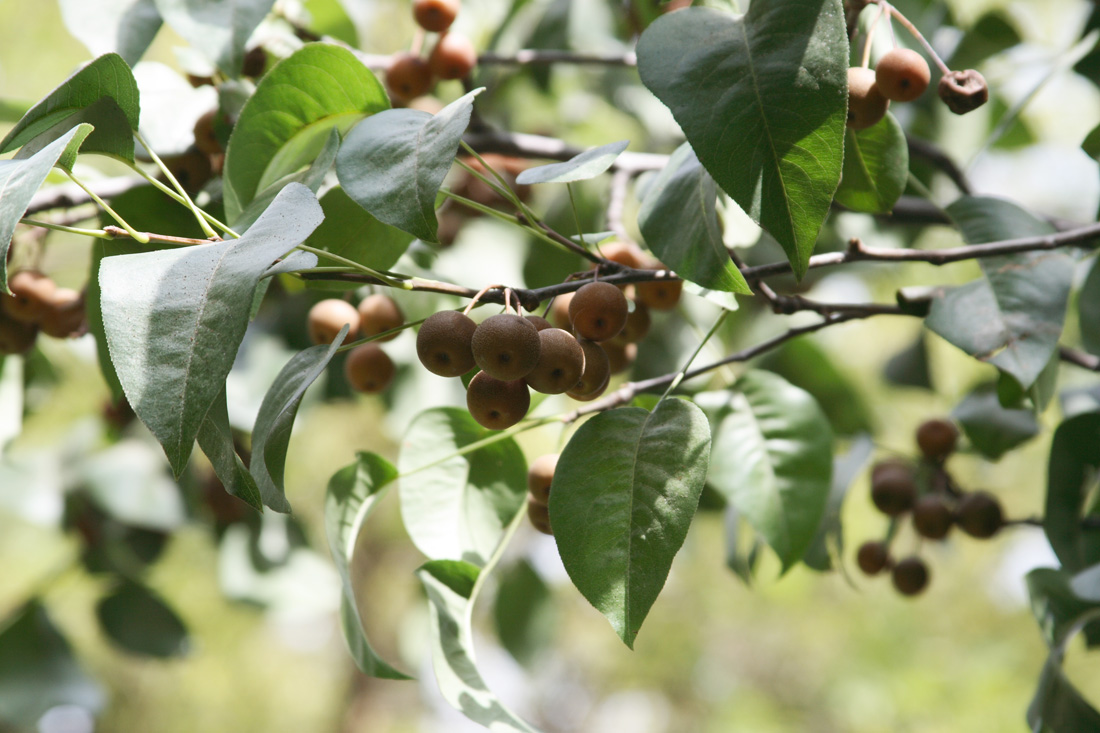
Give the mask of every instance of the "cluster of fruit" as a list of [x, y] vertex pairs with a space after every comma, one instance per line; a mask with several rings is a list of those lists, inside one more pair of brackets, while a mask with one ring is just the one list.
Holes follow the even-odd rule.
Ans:
[[910, 49], [894, 48], [880, 58], [874, 70], [864, 67], [853, 67], [848, 69], [849, 100], [847, 126], [853, 129], [860, 130], [874, 125], [884, 117], [891, 101], [908, 102], [917, 99], [927, 88], [931, 79], [929, 66], [920, 54]]
[[554, 534], [550, 525], [548, 506], [550, 489], [559, 456], [559, 454], [545, 454], [532, 461], [529, 467], [527, 477], [527, 483], [529, 491], [527, 507], [528, 517], [533, 526], [539, 531], [548, 535]]
[[460, 0], [415, 0], [413, 7], [414, 18], [419, 26], [425, 31], [439, 34], [434, 47], [426, 59], [416, 52], [407, 52], [394, 55], [386, 70], [386, 85], [394, 100], [405, 102], [427, 93], [438, 79], [452, 80], [465, 78], [477, 63], [477, 53], [469, 39], [462, 35], [449, 30], [460, 9]]
[[7, 283], [13, 295], [0, 294], [0, 355], [26, 353], [34, 345], [39, 331], [55, 338], [66, 338], [78, 336], [85, 330], [84, 298], [80, 292], [69, 288], [58, 287], [48, 276], [33, 270], [22, 270], [12, 274]]
[[389, 341], [396, 337], [405, 322], [404, 314], [394, 299], [382, 294], [371, 294], [362, 300], [357, 307], [346, 301], [338, 299], [326, 299], [315, 304], [309, 312], [307, 319], [310, 340], [316, 344], [330, 344], [345, 324], [349, 326], [349, 341], [357, 333], [366, 338], [378, 337], [374, 341], [357, 346], [349, 352], [345, 364], [345, 371], [349, 384], [357, 391], [374, 394], [384, 391], [392, 381], [396, 371], [393, 361], [376, 342]]
[[[955, 450], [959, 435], [954, 425], [946, 420], [929, 420], [920, 425], [916, 434], [917, 443], [923, 458], [921, 470], [906, 461], [895, 459], [878, 463], [873, 467], [871, 481], [871, 498], [878, 511], [894, 519], [910, 513], [914, 530], [921, 537], [932, 540], [944, 540], [954, 525], [973, 538], [986, 539], [996, 534], [1006, 523], [1000, 501], [986, 491], [963, 492], [954, 486], [943, 467], [944, 462]], [[910, 596], [922, 592], [929, 582], [928, 565], [915, 555], [896, 562], [891, 557], [887, 541], [867, 541], [858, 549], [857, 564], [866, 575], [875, 575], [887, 569], [891, 570], [894, 587], [904, 595]]]

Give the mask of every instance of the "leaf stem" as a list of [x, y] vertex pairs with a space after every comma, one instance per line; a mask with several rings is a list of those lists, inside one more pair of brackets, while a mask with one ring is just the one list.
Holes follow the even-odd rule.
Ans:
[[892, 17], [898, 20], [916, 39], [922, 46], [938, 67], [944, 76], [952, 72], [950, 69], [912, 22], [893, 6], [883, 0], [879, 5], [887, 9]]
[[74, 227], [36, 220], [30, 218], [24, 217], [19, 220], [21, 224], [74, 234], [90, 236], [102, 239], [111, 239], [114, 237], [106, 231], [101, 229], [89, 229]]
[[203, 231], [207, 236], [212, 238], [217, 236], [216, 232], [211, 228], [199, 209], [173, 174], [143, 137], [139, 131], [135, 129], [134, 134], [136, 139], [144, 148], [154, 162], [183, 198], [187, 206], [192, 212]]
[[716, 320], [714, 324], [681, 369], [677, 372], [668, 385], [658, 402], [665, 400], [671, 393], [681, 383], [694, 360], [698, 357], [702, 350], [724, 322], [730, 311], [723, 309]]
[[303, 251], [312, 253], [320, 257], [324, 257], [343, 264], [360, 272], [367, 274], [388, 286], [396, 289], [409, 290], [408, 283], [393, 279], [378, 271], [349, 259], [324, 250], [303, 244], [300, 244], [296, 249]]
[[582, 246], [587, 250], [588, 248], [587, 243], [584, 238], [583, 230], [578, 209], [576, 203], [572, 183], [567, 182], [566, 186], [578, 234]]
[[129, 233], [132, 238], [144, 245], [150, 241], [148, 236], [133, 229], [128, 222], [110, 207], [111, 206], [74, 175], [71, 171], [65, 170], [66, 175], [77, 185], [82, 189]]
[[[147, 181], [163, 193], [182, 205], [187, 206], [189, 200], [182, 196], [174, 190], [146, 172], [139, 166], [133, 164], [132, 169], [140, 175]], [[241, 235], [219, 220], [211, 215], [200, 207], [198, 210], [204, 219], [235, 239], [240, 237]]]

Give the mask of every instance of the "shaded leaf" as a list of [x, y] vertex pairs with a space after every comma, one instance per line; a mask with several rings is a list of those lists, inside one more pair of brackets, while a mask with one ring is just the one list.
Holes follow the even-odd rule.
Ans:
[[743, 517], [735, 506], [727, 503], [724, 512], [723, 520], [725, 528], [725, 563], [746, 585], [751, 586], [764, 544], [754, 532], [745, 530], [747, 525], [743, 523]]
[[1085, 501], [1097, 484], [1097, 471], [1100, 467], [1100, 413], [1085, 413], [1066, 420], [1055, 431], [1051, 447], [1048, 468], [1048, 480], [1043, 526], [1049, 542], [1065, 568], [1074, 572], [1100, 562], [1100, 538], [1095, 531], [1083, 531], [1081, 525], [1082, 516], [1098, 516], [1096, 507], [1086, 506]]
[[340, 187], [333, 187], [320, 199], [326, 220], [313, 233], [307, 241], [308, 245], [324, 250], [378, 270], [386, 270], [393, 266], [415, 238], [406, 232], [381, 222], [355, 202]]
[[992, 10], [982, 15], [965, 33], [952, 53], [949, 63], [951, 69], [964, 69], [977, 68], [979, 64], [994, 55], [1013, 47], [1021, 42], [1021, 36], [1007, 15], [1002, 10]]
[[204, 417], [197, 436], [199, 446], [210, 461], [215, 474], [228, 493], [241, 499], [258, 511], [263, 511], [263, 503], [259, 489], [249, 470], [237, 452], [229, 420], [226, 396], [224, 386], [222, 393], [218, 396]]
[[529, 168], [519, 173], [516, 179], [517, 183], [523, 185], [546, 183], [569, 183], [593, 178], [607, 171], [629, 144], [626, 139], [587, 150], [566, 161]]
[[1080, 289], [1078, 296], [1078, 320], [1080, 325], [1082, 346], [1091, 354], [1100, 356], [1100, 263], [1100, 258], [1094, 258], [1088, 274]]
[[200, 51], [230, 77], [239, 77], [243, 62], [245, 45], [250, 36], [274, 5], [275, 0], [179, 0], [154, 0], [157, 9], [165, 22], [192, 46]]
[[1064, 675], [1061, 666], [1061, 657], [1052, 653], [1044, 667], [1040, 677], [1038, 688], [1027, 710], [1027, 720], [1031, 730], [1040, 733], [1074, 733], [1090, 731], [1100, 731], [1100, 715], [1082, 696]]
[[96, 607], [96, 614], [100, 624], [109, 639], [127, 651], [136, 654], [165, 658], [183, 655], [189, 651], [190, 641], [186, 626], [176, 613], [160, 597], [145, 586], [131, 580], [124, 580], [112, 593], [100, 600]]
[[971, 392], [952, 412], [952, 416], [962, 427], [971, 445], [983, 455], [995, 461], [1008, 451], [1038, 435], [1040, 427], [1032, 410], [1016, 409], [1007, 409], [1002, 406], [992, 385], [988, 385]]
[[895, 385], [915, 387], [932, 390], [931, 376], [925, 336], [922, 331], [913, 343], [889, 359], [884, 368], [884, 376], [887, 381]]
[[846, 133], [842, 179], [836, 193], [836, 201], [850, 210], [871, 213], [888, 213], [906, 188], [909, 170], [908, 147], [903, 130], [892, 114], [888, 113], [881, 121], [871, 127], [858, 131], [848, 128]]
[[1075, 578], [1063, 569], [1037, 568], [1027, 573], [1026, 580], [1032, 611], [1048, 646], [1052, 649], [1063, 647], [1086, 619], [1100, 610], [1097, 600], [1084, 598], [1074, 590], [1073, 583], [1081, 574]]
[[131, 66], [138, 62], [149, 46], [162, 24], [162, 20], [153, 0], [99, 0], [92, 2], [85, 0], [60, 0], [62, 19], [68, 31], [94, 55], [116, 52]]
[[550, 589], [528, 561], [521, 559], [502, 574], [493, 609], [493, 618], [502, 645], [514, 658], [529, 667], [540, 651], [546, 648], [553, 636], [553, 619], [554, 609]]
[[874, 450], [874, 446], [868, 435], [861, 435], [844, 455], [834, 458], [831, 486], [824, 515], [812, 541], [803, 558], [803, 562], [810, 568], [820, 571], [827, 571], [833, 569], [833, 558], [842, 554], [844, 548], [843, 529], [840, 513], [848, 491], [855, 477], [864, 469]]

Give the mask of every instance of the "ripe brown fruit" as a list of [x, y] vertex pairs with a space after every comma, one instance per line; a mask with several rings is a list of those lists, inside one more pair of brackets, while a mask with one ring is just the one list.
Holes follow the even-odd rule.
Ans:
[[[679, 303], [684, 283], [680, 280], [657, 280], [653, 281], [635, 283], [635, 300], [655, 310], [671, 310]], [[645, 263], [645, 269], [668, 270], [663, 264], [655, 260], [651, 260]]]
[[216, 155], [224, 152], [223, 147], [217, 137], [214, 124], [218, 110], [214, 109], [203, 114], [195, 123], [193, 130], [196, 148], [205, 155]]
[[860, 67], [850, 67], [848, 71], [848, 82], [849, 92], [847, 122], [847, 127], [856, 130], [861, 130], [872, 126], [880, 121], [885, 115], [889, 105], [889, 101], [878, 88], [875, 82], [875, 72], [871, 69]]
[[[382, 294], [372, 294], [363, 299], [359, 304], [357, 309], [359, 316], [359, 331], [365, 337], [375, 336], [381, 333], [401, 327], [405, 322], [405, 317], [397, 303], [389, 296]], [[393, 340], [399, 334], [395, 333], [376, 340], [382, 342]]]
[[467, 389], [467, 407], [472, 417], [481, 425], [489, 429], [500, 430], [513, 426], [525, 416], [530, 406], [530, 394], [524, 380], [501, 381], [482, 371], [475, 375]]
[[929, 570], [927, 564], [917, 556], [902, 559], [894, 565], [892, 572], [892, 579], [894, 587], [904, 596], [913, 596], [919, 594], [926, 588], [929, 580]]
[[409, 53], [396, 54], [386, 71], [386, 84], [392, 96], [396, 99], [403, 101], [407, 101], [424, 94], [430, 89], [433, 81], [431, 70], [427, 62], [415, 54]]
[[633, 310], [628, 315], [623, 331], [616, 337], [615, 342], [636, 343], [640, 341], [647, 335], [651, 325], [651, 318], [648, 307], [639, 302], [635, 302]]
[[84, 298], [80, 292], [69, 288], [56, 288], [50, 295], [39, 325], [42, 332], [54, 338], [69, 338], [81, 332], [84, 326], [85, 318]]
[[329, 344], [335, 339], [344, 324], [349, 326], [349, 334], [356, 332], [359, 327], [359, 315], [355, 307], [345, 301], [337, 299], [325, 299], [317, 303], [310, 309], [307, 319], [307, 326], [310, 339], [314, 344]]
[[572, 325], [569, 313], [570, 303], [575, 293], [570, 292], [555, 297], [550, 308], [550, 321], [555, 327], [572, 332]]
[[568, 391], [569, 397], [579, 398], [591, 395], [593, 399], [606, 387], [610, 377], [610, 364], [606, 352], [599, 344], [585, 339], [578, 339], [578, 343], [584, 351], [585, 361], [584, 371], [579, 381]]
[[572, 389], [565, 394], [571, 398], [578, 401], [585, 402], [593, 401], [602, 395], [606, 390], [609, 385], [610, 377], [610, 373], [599, 386], [588, 392], [581, 392], [579, 387]]
[[958, 430], [950, 421], [939, 419], [927, 420], [919, 426], [916, 432], [916, 441], [921, 452], [926, 458], [935, 461], [942, 461], [955, 451], [959, 436]]
[[569, 316], [574, 330], [579, 336], [596, 342], [609, 340], [619, 334], [625, 325], [629, 311], [627, 300], [621, 291], [615, 286], [605, 282], [591, 282], [578, 289], [569, 303]]
[[916, 484], [912, 468], [907, 465], [896, 462], [877, 463], [872, 472], [871, 493], [872, 501], [881, 512], [889, 516], [897, 516], [909, 510], [913, 505], [916, 498]]
[[518, 315], [505, 313], [492, 316], [479, 324], [474, 332], [471, 345], [475, 361], [482, 370], [499, 380], [509, 381], [522, 379], [532, 371], [539, 361], [540, 349], [539, 331], [529, 321]]
[[953, 514], [950, 508], [941, 496], [929, 495], [918, 498], [913, 507], [913, 524], [915, 529], [921, 536], [935, 540], [940, 540], [946, 537], [950, 530], [953, 523]]
[[640, 268], [644, 267], [645, 256], [637, 246], [629, 242], [615, 241], [599, 246], [599, 252], [605, 259], [633, 268]]
[[884, 543], [876, 541], [867, 541], [860, 546], [857, 552], [857, 564], [866, 575], [872, 576], [877, 574], [889, 566], [890, 560], [888, 548]]
[[263, 75], [267, 65], [267, 54], [263, 46], [255, 46], [245, 54], [242, 64], [242, 75], [248, 77], [257, 78]]
[[471, 348], [472, 337], [478, 325], [463, 313], [448, 310], [435, 313], [426, 319], [419, 329], [416, 346], [419, 360], [428, 370], [437, 375], [445, 377], [456, 377], [466, 373], [476, 365]]
[[38, 330], [35, 325], [14, 320], [0, 313], [0, 355], [13, 355], [26, 353], [34, 345]]
[[573, 388], [579, 381], [584, 371], [585, 361], [585, 352], [575, 338], [569, 332], [555, 328], [549, 328], [538, 332], [540, 344], [538, 361], [535, 367], [525, 378], [528, 385], [537, 391], [546, 394], [561, 394]]
[[910, 49], [894, 48], [879, 59], [875, 71], [875, 82], [880, 93], [888, 100], [900, 102], [908, 102], [917, 99], [928, 87], [930, 80], [930, 70], [928, 64], [920, 54]]
[[953, 71], [946, 74], [939, 81], [937, 91], [939, 96], [953, 113], [960, 115], [965, 114], [985, 104], [988, 99], [988, 87], [984, 78], [980, 73], [972, 69], [961, 71]]
[[0, 310], [12, 319], [23, 323], [36, 324], [40, 321], [48, 306], [49, 299], [56, 287], [53, 281], [43, 273], [31, 270], [22, 270], [11, 275], [8, 280], [8, 286], [13, 294], [0, 296]]
[[460, 0], [415, 0], [413, 7], [413, 15], [417, 24], [426, 31], [440, 33], [447, 30], [452, 24], [460, 9]]
[[996, 534], [1004, 524], [1003, 511], [999, 501], [993, 495], [983, 491], [979, 491], [968, 494], [961, 499], [956, 509], [956, 520], [960, 528], [970, 536], [981, 539], [987, 539]]
[[197, 194], [213, 176], [213, 169], [210, 157], [202, 153], [196, 148], [190, 148], [185, 152], [179, 155], [164, 159], [164, 163], [181, 186], [190, 194]]
[[550, 523], [548, 506], [539, 503], [529, 498], [527, 506], [528, 516], [533, 526], [541, 533], [553, 536], [553, 532]]
[[631, 367], [635, 360], [637, 355], [637, 345], [632, 343], [621, 343], [616, 340], [602, 343], [601, 346], [607, 355], [609, 362], [610, 374], [618, 374], [625, 371]]
[[550, 489], [559, 456], [559, 454], [543, 454], [530, 463], [527, 475], [527, 483], [531, 501], [544, 506], [548, 505]]
[[393, 380], [396, 371], [394, 363], [381, 347], [374, 343], [366, 343], [351, 350], [345, 363], [345, 371], [348, 381], [355, 390], [369, 394], [376, 394], [385, 390]]
[[467, 37], [458, 33], [450, 32], [439, 38], [428, 59], [429, 66], [433, 74], [440, 79], [449, 80], [462, 79], [468, 76], [477, 63], [477, 53], [473, 45]]
[[536, 330], [540, 332], [546, 329], [554, 327], [546, 319], [535, 315], [529, 315], [524, 317], [535, 326]]

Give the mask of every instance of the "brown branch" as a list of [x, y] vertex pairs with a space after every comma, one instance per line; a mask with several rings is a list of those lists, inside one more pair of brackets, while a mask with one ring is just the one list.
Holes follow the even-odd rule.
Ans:
[[536, 66], [556, 64], [620, 66], [633, 67], [637, 65], [636, 53], [632, 52], [613, 54], [587, 54], [561, 50], [539, 49], [522, 49], [510, 54], [500, 54], [493, 52], [486, 52], [479, 55], [478, 65]]
[[[140, 232], [152, 241], [183, 246], [190, 246], [208, 244], [223, 241], [220, 239], [202, 239], [190, 238], [146, 232]], [[132, 238], [131, 234], [123, 228], [113, 225], [103, 226], [103, 230], [109, 234], [114, 238]]]
[[1061, 360], [1075, 365], [1088, 370], [1100, 372], [1100, 357], [1095, 356], [1069, 347], [1061, 346], [1059, 351], [1059, 355]]
[[[540, 158], [552, 160], [566, 161], [584, 151], [571, 146], [559, 139], [536, 135], [481, 129], [467, 133], [464, 137], [465, 142], [480, 153], [496, 153], [525, 158]], [[612, 171], [625, 170], [635, 173], [662, 169], [667, 163], [670, 156], [658, 154], [624, 151], [611, 166]]]

